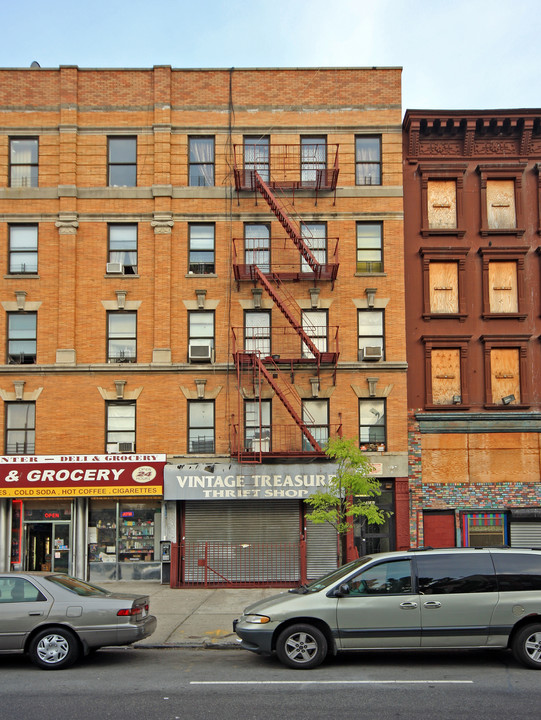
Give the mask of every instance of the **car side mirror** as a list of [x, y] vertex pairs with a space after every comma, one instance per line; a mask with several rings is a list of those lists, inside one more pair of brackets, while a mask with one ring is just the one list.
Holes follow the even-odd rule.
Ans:
[[337, 597], [342, 597], [346, 596], [350, 594], [350, 587], [348, 583], [344, 583], [340, 585], [339, 585], [334, 594], [336, 598]]

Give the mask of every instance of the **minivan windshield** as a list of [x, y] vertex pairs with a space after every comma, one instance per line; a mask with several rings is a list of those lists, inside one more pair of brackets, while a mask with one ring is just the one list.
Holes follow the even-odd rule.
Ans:
[[354, 560], [311, 583], [294, 589], [289, 592], [306, 593], [313, 593], [318, 592], [332, 585], [351, 572], [361, 567], [373, 559], [369, 556], [365, 556]]

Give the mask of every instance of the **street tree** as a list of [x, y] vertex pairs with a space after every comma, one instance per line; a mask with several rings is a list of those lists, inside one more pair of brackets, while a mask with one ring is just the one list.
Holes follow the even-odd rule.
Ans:
[[336, 530], [338, 537], [339, 566], [343, 564], [347, 556], [347, 537], [353, 527], [356, 518], [365, 517], [368, 524], [382, 525], [389, 513], [378, 508], [374, 498], [381, 494], [380, 484], [372, 475], [374, 469], [369, 459], [358, 447], [354, 439], [337, 437], [330, 439], [325, 452], [328, 457], [336, 462], [337, 470], [325, 489], [308, 497], [306, 501], [313, 509], [306, 517], [315, 524], [328, 523]]

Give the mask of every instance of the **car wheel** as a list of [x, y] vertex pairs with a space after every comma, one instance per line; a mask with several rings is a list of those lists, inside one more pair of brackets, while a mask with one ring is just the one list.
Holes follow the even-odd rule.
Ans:
[[75, 635], [69, 630], [62, 628], [49, 628], [38, 633], [32, 640], [29, 647], [29, 655], [33, 663], [43, 669], [54, 670], [65, 668], [73, 664], [78, 658], [80, 654], [80, 647], [79, 642]]
[[516, 660], [528, 667], [541, 670], [541, 624], [530, 624], [519, 630], [513, 640], [512, 645], [512, 650]]
[[322, 663], [327, 654], [327, 641], [324, 634], [316, 627], [306, 624], [297, 624], [287, 628], [278, 636], [276, 647], [277, 656], [283, 664], [296, 669], [308, 669], [316, 667]]

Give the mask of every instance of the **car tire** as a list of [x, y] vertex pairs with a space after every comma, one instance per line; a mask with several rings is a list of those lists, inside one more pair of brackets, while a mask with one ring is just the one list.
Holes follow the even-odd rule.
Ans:
[[325, 635], [317, 628], [308, 624], [296, 624], [290, 626], [279, 634], [276, 644], [276, 652], [279, 659], [283, 664], [296, 669], [311, 669], [321, 664], [326, 657], [328, 644]]
[[29, 656], [33, 663], [42, 669], [51, 670], [57, 670], [69, 667], [79, 658], [81, 650], [78, 638], [70, 630], [59, 627], [53, 627], [41, 631], [34, 636], [29, 646]]
[[516, 660], [522, 664], [530, 668], [541, 670], [541, 623], [526, 625], [517, 632], [512, 642], [512, 651]]

